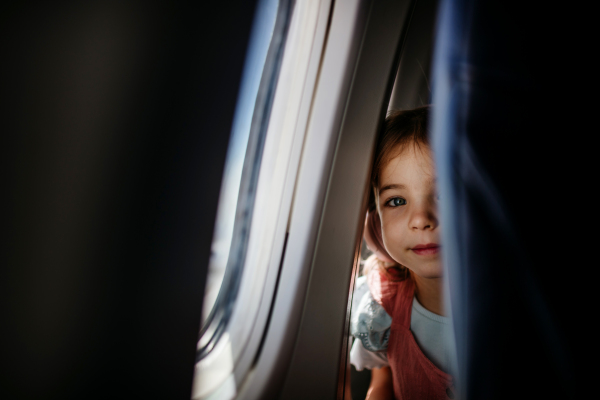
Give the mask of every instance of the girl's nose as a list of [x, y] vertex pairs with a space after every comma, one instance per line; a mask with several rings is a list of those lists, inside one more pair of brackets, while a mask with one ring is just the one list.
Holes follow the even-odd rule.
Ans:
[[437, 217], [433, 210], [423, 207], [415, 211], [411, 216], [409, 223], [411, 229], [420, 230], [433, 230], [438, 226], [438, 222]]

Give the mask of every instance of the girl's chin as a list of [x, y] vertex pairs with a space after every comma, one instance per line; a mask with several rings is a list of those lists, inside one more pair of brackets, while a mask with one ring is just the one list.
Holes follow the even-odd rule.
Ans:
[[433, 265], [425, 265], [417, 266], [410, 268], [411, 272], [417, 275], [422, 278], [430, 279], [439, 278], [443, 277], [443, 269], [440, 263], [436, 263]]
[[398, 260], [400, 264], [406, 266], [412, 273], [424, 278], [439, 278], [443, 276], [443, 271], [440, 254], [424, 257], [409, 253], [404, 255], [404, 257], [398, 257], [391, 254], [394, 259]]

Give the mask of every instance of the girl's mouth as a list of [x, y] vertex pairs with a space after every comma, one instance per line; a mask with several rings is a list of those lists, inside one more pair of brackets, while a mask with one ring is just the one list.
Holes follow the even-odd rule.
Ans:
[[421, 244], [414, 246], [411, 250], [418, 255], [433, 255], [438, 253], [440, 248], [441, 247], [437, 244], [433, 243], [430, 243], [426, 244]]

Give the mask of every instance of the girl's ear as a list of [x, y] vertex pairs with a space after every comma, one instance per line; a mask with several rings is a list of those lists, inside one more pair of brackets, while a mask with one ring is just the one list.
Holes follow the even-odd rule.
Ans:
[[367, 212], [364, 233], [364, 238], [367, 246], [376, 256], [378, 258], [386, 264], [390, 264], [394, 265], [398, 263], [388, 254], [383, 243], [380, 219], [376, 209], [371, 210], [373, 211]]

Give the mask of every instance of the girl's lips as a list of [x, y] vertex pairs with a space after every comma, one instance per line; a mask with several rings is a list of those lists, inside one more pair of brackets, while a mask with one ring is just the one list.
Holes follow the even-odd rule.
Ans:
[[432, 243], [427, 244], [414, 246], [411, 250], [418, 255], [431, 255], [436, 254], [439, 252], [440, 246], [436, 244]]

